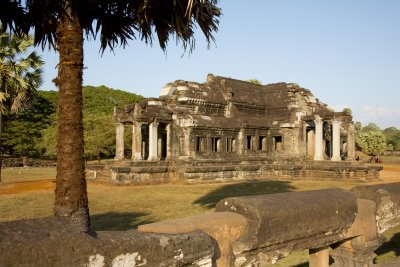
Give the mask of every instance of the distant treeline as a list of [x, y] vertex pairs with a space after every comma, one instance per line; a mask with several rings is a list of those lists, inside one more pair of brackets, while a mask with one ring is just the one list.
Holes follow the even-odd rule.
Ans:
[[380, 155], [386, 151], [400, 151], [400, 130], [395, 127], [389, 127], [385, 129], [381, 129], [374, 123], [370, 123], [362, 128], [361, 122], [355, 122], [356, 133], [356, 144], [358, 149], [369, 155], [374, 156]]
[[[4, 116], [3, 132], [2, 136], [1, 145], [2, 153], [9, 155], [48, 158], [56, 158], [57, 119], [57, 112], [58, 92], [54, 91], [39, 91], [31, 107], [15, 115], [9, 114]], [[115, 123], [112, 117], [114, 106], [123, 106], [127, 104], [141, 100], [142, 96], [120, 90], [116, 90], [105, 86], [83, 86], [83, 118], [85, 138], [85, 157], [89, 159], [107, 158], [113, 156], [115, 152]], [[130, 149], [129, 142], [127, 142], [127, 152]]]

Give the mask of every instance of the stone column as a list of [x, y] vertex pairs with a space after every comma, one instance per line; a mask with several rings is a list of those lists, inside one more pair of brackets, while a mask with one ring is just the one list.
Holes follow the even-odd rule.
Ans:
[[238, 134], [238, 140], [237, 144], [236, 153], [240, 155], [244, 154], [245, 141], [244, 134], [244, 129], [241, 129], [239, 133]]
[[116, 148], [115, 159], [118, 160], [123, 160], [124, 158], [124, 124], [122, 123], [116, 123]]
[[173, 151], [172, 144], [172, 123], [169, 123], [166, 127], [167, 136], [166, 145], [167, 148], [166, 153], [166, 160], [169, 160], [172, 154], [172, 149]]
[[323, 123], [322, 119], [318, 116], [317, 115], [314, 121], [315, 123], [315, 136], [314, 134], [315, 139], [314, 144], [314, 160], [323, 160], [323, 154], [322, 156], [323, 149], [322, 151], [323, 145], [322, 147], [323, 137]]
[[142, 133], [141, 128], [142, 124], [137, 122], [134, 122], [132, 126], [132, 160], [137, 161], [142, 160]]
[[340, 151], [340, 129], [341, 121], [333, 120], [332, 123], [332, 156], [331, 160], [334, 161], [339, 161], [341, 160]]
[[353, 123], [350, 123], [348, 127], [347, 136], [347, 159], [350, 160], [354, 160], [355, 158], [355, 127]]
[[158, 122], [155, 121], [149, 124], [149, 155], [148, 160], [150, 161], [159, 159], [158, 158], [157, 152], [158, 142]]
[[310, 249], [309, 252], [309, 266], [312, 267], [329, 267], [329, 247], [325, 247], [321, 248], [315, 249]]
[[308, 139], [307, 146], [307, 156], [312, 159], [315, 151], [314, 145], [315, 141], [315, 129], [307, 132], [307, 141]]

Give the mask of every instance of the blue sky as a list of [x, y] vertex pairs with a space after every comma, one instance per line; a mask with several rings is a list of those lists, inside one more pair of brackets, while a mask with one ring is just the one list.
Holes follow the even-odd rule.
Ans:
[[[220, 20], [219, 32], [215, 34], [216, 42], [207, 49], [207, 44], [200, 33], [196, 33], [196, 48], [192, 54], [184, 53], [182, 47], [172, 39], [165, 54], [154, 41], [153, 46], [147, 46], [138, 40], [131, 41], [126, 49], [118, 48], [114, 53], [107, 50], [101, 57], [98, 43], [94, 41], [85, 41], [85, 64], [84, 85], [103, 85], [136, 93], [148, 97], [157, 97], [164, 84], [179, 79], [200, 82], [204, 82], [208, 73], [245, 80], [253, 78], [259, 79], [265, 84], [279, 82], [293, 82], [311, 90], [317, 98], [339, 111], [348, 106], [353, 110], [354, 121], [361, 121], [363, 125], [373, 121], [383, 128], [394, 126], [400, 128], [400, 0], [254, 0], [250, 1], [222, 0], [220, 4], [223, 14]], [[44, 50], [43, 55], [45, 62], [45, 82], [41, 89], [56, 90], [51, 81], [56, 75], [57, 54]]]

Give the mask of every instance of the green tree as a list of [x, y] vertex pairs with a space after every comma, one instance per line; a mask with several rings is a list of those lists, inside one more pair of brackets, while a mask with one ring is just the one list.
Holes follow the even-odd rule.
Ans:
[[386, 139], [383, 133], [378, 131], [370, 131], [368, 132], [364, 132], [360, 133], [357, 140], [358, 144], [358, 145], [362, 150], [365, 154], [376, 157], [375, 156], [379, 155], [385, 151], [387, 147], [386, 143]]
[[112, 115], [113, 109], [115, 105], [122, 106], [126, 105], [130, 103], [137, 102], [144, 97], [133, 93], [124, 92], [124, 91], [107, 87], [107, 86], [102, 85], [97, 87], [91, 86], [83, 86], [83, 113], [103, 113], [107, 114]]
[[388, 146], [390, 144], [394, 151], [395, 150], [399, 151], [400, 149], [400, 130], [395, 127], [391, 127], [384, 129], [384, 131], [383, 132], [386, 138]]
[[250, 79], [247, 81], [253, 84], [262, 85], [262, 82], [260, 80], [256, 79]]
[[49, 158], [56, 158], [57, 154], [57, 150], [56, 146], [57, 142], [57, 123], [55, 119], [55, 115], [54, 114], [54, 119], [50, 126], [40, 131], [41, 137], [36, 140], [35, 143], [35, 147], [39, 152], [42, 155]]
[[95, 158], [99, 160], [103, 157], [110, 157], [114, 153], [115, 145], [115, 123], [112, 117], [112, 114], [103, 114], [99, 115], [89, 114], [85, 114], [83, 120], [84, 125], [85, 149], [85, 157], [90, 159]]
[[[33, 45], [33, 37], [29, 35], [19, 35], [9, 34], [3, 31], [1, 24], [0, 27], [0, 139], [1, 141], [2, 129], [2, 118], [4, 114], [13, 113], [17, 113], [29, 105], [37, 89], [42, 84], [42, 68], [43, 62], [35, 51], [28, 53], [28, 49]], [[0, 183], [1, 181], [1, 155], [2, 151], [0, 149]]]
[[348, 108], [345, 108], [341, 111], [345, 113], [346, 113], [346, 114], [351, 116], [352, 114], [352, 110], [351, 109], [347, 107]]
[[[84, 138], [84, 154], [86, 159], [110, 158], [114, 156], [115, 152], [115, 123], [112, 118], [113, 108], [117, 102], [120, 107], [142, 100], [142, 96], [120, 90], [109, 88], [105, 86], [93, 87], [95, 86], [83, 86], [83, 116]], [[35, 148], [38, 153], [43, 156], [52, 158], [56, 158], [56, 134], [57, 130], [56, 115], [54, 111], [48, 119], [52, 122], [46, 129], [38, 125], [34, 127], [41, 130], [36, 136], [41, 136], [35, 140], [29, 139], [32, 136], [24, 135], [25, 138], [31, 140], [30, 143], [35, 143]], [[58, 99], [58, 92], [52, 91], [39, 91], [39, 94], [43, 96], [46, 100], [50, 102], [51, 107], [56, 106]], [[129, 144], [131, 141], [130, 131], [126, 131], [126, 147], [125, 151], [129, 152], [131, 148]], [[13, 121], [19, 127], [23, 127], [19, 117]], [[12, 135], [10, 138], [11, 142], [18, 144], [19, 139], [15, 140]], [[32, 112], [32, 108], [26, 111]]]
[[369, 132], [381, 132], [381, 129], [376, 125], [378, 124], [373, 123], [369, 123], [368, 125], [361, 128], [360, 132], [364, 133]]
[[2, 147], [5, 152], [10, 155], [38, 156], [42, 155], [35, 145], [36, 141], [41, 138], [41, 131], [49, 126], [53, 122], [56, 109], [56, 105], [41, 95], [40, 91], [35, 98], [31, 107], [23, 110], [17, 114], [10, 114], [4, 117], [4, 123], [2, 141]]
[[[115, 124], [111, 113], [88, 113], [84, 112], [83, 118], [84, 136], [84, 149], [85, 153], [84, 155], [86, 159], [95, 159], [110, 158], [115, 155]], [[41, 131], [41, 138], [38, 138], [35, 143], [35, 148], [44, 156], [50, 158], [56, 158], [57, 154], [56, 148], [57, 138], [57, 123], [54, 119], [54, 123]], [[129, 131], [125, 131], [125, 150], [128, 154], [131, 149], [130, 145], [131, 139], [131, 134]]]
[[361, 131], [362, 127], [362, 126], [361, 122], [358, 121], [354, 123], [355, 129], [355, 130], [357, 133]]
[[394, 151], [394, 146], [391, 144], [387, 144], [387, 151], [391, 151], [390, 152]]
[[[103, 0], [51, 0], [47, 1], [35, 0], [6, 0], [1, 6], [8, 9], [17, 8], [19, 12], [9, 13], [2, 10], [0, 20], [9, 27], [15, 26], [16, 30], [34, 30], [36, 44], [48, 45], [59, 52], [58, 76], [54, 80], [59, 89], [58, 119], [56, 195], [55, 200], [55, 215], [67, 217], [83, 231], [88, 231], [90, 224], [84, 165], [82, 109], [83, 42], [85, 33], [96, 37], [99, 32], [102, 51], [108, 47], [112, 49], [117, 45], [125, 46], [129, 40], [138, 36], [147, 43], [152, 43], [156, 32], [161, 49], [165, 49], [171, 35], [182, 42], [184, 48], [194, 49], [194, 28], [197, 23], [208, 41], [213, 40], [213, 32], [217, 30], [220, 9], [216, 6], [217, 0], [178, 0], [174, 1], [142, 0], [137, 1], [129, 0], [121, 1]], [[14, 1], [18, 3], [17, 7], [13, 6]]]

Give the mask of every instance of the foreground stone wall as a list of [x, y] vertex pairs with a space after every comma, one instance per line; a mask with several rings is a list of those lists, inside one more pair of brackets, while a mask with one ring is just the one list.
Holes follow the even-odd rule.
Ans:
[[[373, 266], [374, 250], [382, 244], [382, 233], [400, 224], [400, 183], [356, 187], [349, 191], [341, 189], [328, 189], [223, 199], [216, 205], [216, 212], [202, 215], [143, 225], [136, 231], [79, 233], [61, 218], [50, 218], [0, 223], [0, 266], [238, 266], [262, 266], [268, 263], [274, 263], [296, 250], [309, 249], [310, 254], [309, 263], [311, 267], [329, 267], [329, 255], [334, 259], [334, 267], [358, 267]], [[399, 260], [390, 264], [378, 266], [398, 266]]]
[[[138, 228], [140, 232], [166, 233], [189, 232], [195, 230], [202, 230], [217, 240], [219, 255], [214, 259], [217, 266], [262, 266], [266, 264], [272, 264], [289, 255], [292, 251], [308, 249], [310, 253], [309, 264], [313, 267], [329, 267], [329, 255], [334, 259], [334, 267], [360, 267], [373, 266], [374, 252], [383, 242], [383, 238], [381, 234], [387, 230], [400, 225], [400, 183], [355, 187], [350, 191], [339, 189], [329, 189], [310, 191], [282, 193], [268, 195], [230, 198], [222, 200], [217, 204], [216, 213], [143, 225]], [[217, 221], [222, 230], [216, 232], [214, 228]], [[398, 261], [386, 266], [397, 266]], [[227, 218], [221, 222], [218, 218], [222, 216]], [[226, 233], [221, 238], [221, 232]], [[236, 217], [231, 216], [236, 213]]]
[[134, 230], [126, 231], [99, 232], [88, 234], [76, 232], [75, 228], [62, 218], [46, 218], [40, 219], [2, 223], [0, 225], [0, 266], [79, 266], [92, 267], [111, 266], [115, 267], [132, 266], [212, 266], [212, 257], [214, 253], [214, 242], [209, 236], [200, 231], [173, 235], [140, 233]]

